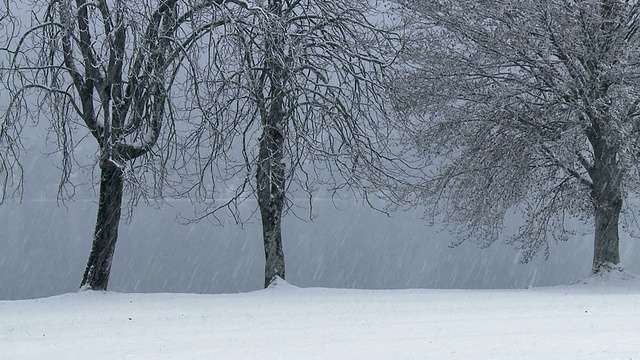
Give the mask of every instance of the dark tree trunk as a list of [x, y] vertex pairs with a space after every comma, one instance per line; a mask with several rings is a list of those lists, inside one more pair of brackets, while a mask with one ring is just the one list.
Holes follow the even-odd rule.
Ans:
[[274, 31], [265, 38], [265, 61], [264, 74], [269, 81], [268, 96], [260, 101], [263, 132], [259, 140], [258, 164], [256, 176], [257, 188], [257, 198], [261, 216], [265, 257], [265, 268], [264, 287], [268, 287], [277, 276], [285, 280], [285, 262], [283, 249], [281, 227], [285, 198], [285, 165], [283, 161], [284, 157], [284, 128], [286, 124], [285, 98], [287, 78], [286, 64], [287, 56], [285, 49], [285, 37], [279, 30], [283, 29], [283, 24], [279, 20], [283, 13], [283, 2], [279, 0], [269, 0], [268, 7], [274, 21], [272, 25]]
[[619, 231], [618, 227], [619, 217], [621, 211], [623, 200], [619, 189], [615, 190], [611, 190], [601, 195], [597, 202], [595, 212], [594, 258], [593, 259], [592, 273], [597, 273], [601, 271], [603, 267], [611, 264], [615, 265], [620, 262], [619, 245]]
[[616, 265], [620, 262], [619, 245], [619, 218], [623, 202], [621, 187], [622, 173], [617, 160], [617, 150], [613, 147], [607, 146], [599, 135], [592, 137], [592, 143], [594, 150], [594, 166], [590, 173], [593, 183], [593, 190], [592, 194], [595, 210], [594, 254], [592, 268], [592, 274], [598, 273], [612, 265]]
[[265, 257], [265, 274], [264, 283], [265, 289], [278, 276], [285, 280], [285, 266], [281, 230], [281, 223], [285, 197], [284, 188], [285, 182], [284, 177], [285, 167], [282, 161], [282, 134], [274, 128], [266, 128], [260, 140], [259, 161], [256, 177], [257, 183], [257, 195], [261, 216]]
[[106, 290], [110, 274], [111, 266], [118, 234], [118, 228], [121, 215], [121, 208], [123, 192], [123, 174], [121, 169], [111, 162], [106, 161], [101, 170], [100, 195], [98, 212], [92, 247], [91, 251], [83, 277], [81, 287], [85, 287], [93, 290]]
[[[265, 40], [265, 54], [267, 58], [264, 70], [270, 84], [268, 94], [269, 104], [261, 110], [261, 122], [264, 130], [259, 140], [258, 164], [256, 176], [257, 186], [257, 198], [261, 216], [265, 257], [265, 268], [264, 287], [268, 287], [277, 276], [285, 280], [285, 264], [282, 240], [281, 225], [285, 199], [285, 165], [283, 161], [284, 148], [284, 135], [283, 131], [286, 121], [284, 106], [286, 72], [282, 62], [287, 59], [284, 46], [284, 36], [276, 30], [281, 28], [281, 24], [275, 20], [273, 26], [274, 31]], [[282, 0], [270, 0], [268, 3], [270, 12], [276, 19], [282, 17]]]

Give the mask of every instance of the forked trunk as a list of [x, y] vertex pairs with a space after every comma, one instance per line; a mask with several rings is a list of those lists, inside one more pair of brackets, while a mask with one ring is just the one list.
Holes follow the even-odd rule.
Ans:
[[122, 170], [112, 163], [106, 161], [106, 165], [101, 170], [100, 193], [98, 212], [92, 247], [85, 271], [82, 280], [81, 287], [96, 290], [106, 290], [110, 274], [111, 266], [118, 234], [118, 228], [121, 215], [121, 210], [123, 191], [123, 175]]

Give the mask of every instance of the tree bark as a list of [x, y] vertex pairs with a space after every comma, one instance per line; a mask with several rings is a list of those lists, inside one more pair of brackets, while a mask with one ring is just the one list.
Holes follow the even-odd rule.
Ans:
[[266, 289], [277, 276], [285, 280], [285, 263], [282, 242], [281, 223], [285, 197], [284, 188], [285, 182], [284, 178], [285, 166], [282, 160], [282, 134], [274, 128], [266, 128], [260, 139], [259, 162], [256, 175], [258, 204], [260, 209], [263, 232], [263, 237], [265, 256], [265, 272], [264, 285]]
[[118, 228], [121, 215], [121, 210], [123, 191], [123, 174], [121, 169], [111, 162], [105, 161], [105, 165], [101, 167], [100, 195], [98, 212], [92, 247], [91, 251], [83, 277], [81, 287], [96, 290], [106, 290], [110, 274], [111, 266], [118, 234]]
[[591, 137], [594, 150], [594, 166], [590, 174], [593, 181], [593, 191], [592, 195], [595, 208], [594, 252], [592, 268], [592, 274], [598, 273], [612, 265], [616, 265], [620, 262], [619, 245], [619, 218], [623, 202], [621, 187], [622, 172], [617, 161], [617, 152], [615, 148], [605, 144], [602, 138], [598, 132], [598, 136]]
[[[263, 132], [259, 140], [258, 166], [256, 175], [258, 204], [260, 209], [263, 232], [263, 239], [265, 255], [265, 268], [264, 287], [268, 287], [278, 277], [285, 279], [285, 264], [282, 240], [281, 226], [285, 197], [285, 165], [283, 161], [284, 155], [284, 128], [286, 120], [284, 103], [286, 76], [285, 67], [283, 63], [287, 58], [285, 51], [283, 34], [279, 32], [281, 25], [279, 21], [274, 21], [273, 30], [265, 40], [265, 55], [267, 59], [265, 65], [265, 73], [269, 81], [269, 104], [263, 108], [261, 119]], [[269, 10], [274, 19], [279, 19], [282, 15], [282, 0], [269, 0], [268, 4]]]
[[619, 234], [618, 223], [623, 201], [620, 189], [615, 190], [611, 190], [602, 194], [597, 201], [595, 212], [594, 258], [593, 259], [592, 273], [598, 273], [611, 264], [616, 265], [620, 262], [619, 245]]

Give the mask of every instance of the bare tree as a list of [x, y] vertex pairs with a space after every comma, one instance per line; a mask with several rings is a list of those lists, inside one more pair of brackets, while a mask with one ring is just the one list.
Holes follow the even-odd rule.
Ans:
[[[198, 94], [192, 92], [200, 78], [192, 64], [207, 34], [227, 20], [217, 0], [161, 0], [157, 1], [109, 0], [88, 1], [53, 0], [34, 2], [34, 10], [22, 21], [28, 25], [17, 41], [12, 44], [9, 76], [2, 80], [10, 91], [11, 99], [5, 118], [8, 123], [17, 124], [25, 118], [46, 119], [56, 137], [58, 148], [63, 156], [61, 194], [70, 186], [69, 176], [76, 162], [74, 156], [75, 147], [89, 134], [97, 141], [98, 149], [94, 165], [100, 168], [99, 206], [92, 247], [81, 286], [97, 290], [106, 289], [118, 234], [118, 227], [121, 216], [123, 192], [128, 184], [131, 191], [143, 189], [148, 179], [158, 190], [167, 181], [169, 172], [184, 165], [186, 157], [179, 133], [197, 127], [207, 116], [200, 108]], [[210, 142], [206, 144], [212, 150], [216, 144]], [[200, 141], [215, 141], [211, 136]]]
[[462, 229], [460, 241], [473, 238], [487, 246], [499, 238], [505, 227], [505, 216], [512, 212], [523, 215], [523, 224], [507, 241], [518, 244], [525, 262], [541, 251], [548, 256], [550, 239], [565, 239], [573, 233], [566, 225], [567, 218], [594, 219], [594, 254], [592, 272], [597, 273], [619, 263], [619, 224], [623, 201], [638, 192], [638, 158], [640, 147], [638, 132], [640, 128], [639, 5], [637, 1], [595, 0], [428, 1], [404, 0], [403, 4], [417, 13], [414, 34], [419, 40], [405, 63], [404, 73], [398, 76], [397, 105], [418, 129], [412, 139], [431, 165], [432, 176], [416, 188], [418, 197], [431, 206], [432, 214]]
[[[391, 27], [392, 23], [385, 13], [383, 6], [391, 7], [383, 2], [352, 0], [267, 0], [242, 8], [242, 15], [235, 16], [236, 21], [220, 29], [214, 63], [215, 81], [209, 84], [210, 98], [217, 100], [211, 111], [222, 117], [236, 118], [244, 126], [238, 127], [238, 137], [235, 143], [240, 145], [242, 155], [239, 160], [228, 158], [225, 167], [213, 171], [228, 178], [227, 184], [234, 189], [230, 202], [213, 208], [209, 215], [226, 206], [235, 213], [238, 203], [249, 197], [255, 196], [261, 216], [265, 256], [265, 287], [277, 277], [285, 278], [285, 262], [282, 244], [281, 219], [292, 204], [289, 194], [297, 189], [311, 197], [316, 190], [325, 189], [331, 193], [343, 189], [361, 190], [365, 199], [372, 193], [384, 197], [378, 184], [399, 178], [407, 164], [400, 159], [401, 146], [394, 142], [397, 131], [388, 110], [385, 74], [402, 45], [402, 36]], [[231, 185], [239, 179], [239, 186]]]
[[[9, 194], [21, 196], [23, 189], [23, 174], [22, 167], [19, 161], [19, 157], [22, 146], [20, 140], [21, 127], [19, 122], [14, 122], [12, 118], [5, 118], [0, 123], [0, 204], [4, 203]], [[5, 36], [0, 44], [0, 96], [4, 97], [7, 91], [2, 80], [7, 76], [7, 73], [5, 64], [10, 60], [9, 45], [12, 41], [16, 39], [19, 26], [19, 22], [11, 10], [9, 0], [0, 2], [0, 32], [4, 32]], [[0, 106], [0, 111], [4, 111], [4, 100]]]

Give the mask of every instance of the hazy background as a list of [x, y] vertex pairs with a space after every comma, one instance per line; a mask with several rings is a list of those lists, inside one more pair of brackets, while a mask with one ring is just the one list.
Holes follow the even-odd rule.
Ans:
[[[319, 198], [314, 204], [316, 219], [304, 222], [290, 215], [284, 221], [283, 232], [288, 281], [303, 288], [312, 286], [379, 289], [408, 288], [520, 288], [570, 283], [586, 276], [591, 267], [592, 235], [578, 237], [552, 247], [549, 261], [538, 258], [530, 264], [518, 264], [518, 255], [512, 247], [497, 243], [487, 249], [480, 249], [471, 243], [450, 249], [451, 235], [428, 227], [420, 210], [396, 213], [390, 217], [350, 201], [334, 203]], [[214, 226], [207, 221], [185, 226], [176, 221], [177, 211], [190, 214], [193, 206], [187, 201], [178, 201], [159, 209], [139, 204], [130, 223], [122, 222], [108, 290], [122, 292], [167, 292], [228, 293], [261, 289], [264, 265], [261, 234], [258, 218], [241, 228], [234, 225]], [[10, 201], [0, 207], [0, 299], [24, 299], [77, 291], [90, 249], [97, 208], [96, 195], [90, 186], [79, 186], [76, 200], [59, 207], [55, 199], [59, 176], [57, 155], [46, 156], [45, 136], [27, 128], [25, 140], [27, 151], [22, 160], [25, 167], [25, 196], [21, 204]], [[640, 247], [635, 239], [623, 235], [621, 246], [623, 264], [631, 271], [640, 273]], [[78, 182], [90, 181], [79, 177]]]
[[[350, 201], [335, 203], [319, 199], [314, 204], [316, 218], [311, 222], [301, 221], [292, 216], [286, 217], [283, 226], [284, 250], [287, 263], [287, 281], [305, 287], [314, 286], [360, 288], [519, 288], [570, 283], [586, 276], [591, 268], [592, 235], [580, 236], [552, 247], [549, 260], [544, 262], [540, 256], [527, 265], [518, 264], [518, 255], [512, 247], [497, 243], [487, 249], [479, 249], [472, 242], [450, 249], [451, 235], [428, 227], [420, 209], [394, 214], [390, 217]], [[122, 221], [109, 286], [110, 291], [129, 292], [174, 292], [223, 293], [255, 290], [262, 288], [264, 263], [260, 225], [257, 219], [241, 228], [233, 225], [215, 226], [206, 221], [190, 225], [181, 225], [176, 220], [176, 212], [192, 213], [192, 207], [188, 201], [173, 203], [160, 209], [138, 205], [130, 224]], [[77, 290], [90, 250], [97, 209], [97, 195], [90, 185], [78, 187], [76, 199], [61, 206], [55, 201], [59, 175], [59, 155], [44, 156], [54, 148], [45, 146], [46, 134], [42, 129], [26, 128], [24, 135], [26, 153], [22, 160], [25, 170], [25, 196], [20, 204], [10, 201], [0, 207], [0, 299], [21, 299], [48, 296]], [[640, 273], [640, 248], [636, 240], [622, 233], [621, 246], [622, 263], [631, 271]], [[87, 139], [75, 152], [85, 159], [93, 154], [93, 139]], [[79, 183], [91, 181], [81, 173], [75, 181]], [[40, 119], [45, 126], [48, 119]]]

